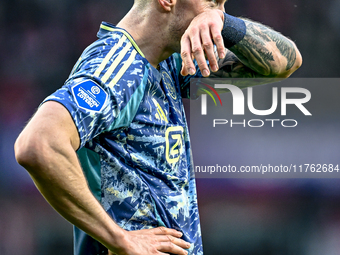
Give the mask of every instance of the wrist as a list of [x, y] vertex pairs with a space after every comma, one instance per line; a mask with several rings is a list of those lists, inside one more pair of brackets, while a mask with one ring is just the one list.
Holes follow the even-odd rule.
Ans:
[[224, 42], [225, 47], [227, 48], [231, 48], [242, 40], [246, 34], [246, 27], [245, 22], [241, 19], [230, 15], [226, 13], [223, 13], [224, 18], [223, 21], [223, 28], [221, 32]]
[[110, 230], [109, 232], [108, 239], [101, 243], [110, 251], [111, 251], [115, 253], [121, 254], [125, 249], [128, 238], [127, 239], [128, 231], [125, 230], [119, 227], [118, 225], [114, 224]]

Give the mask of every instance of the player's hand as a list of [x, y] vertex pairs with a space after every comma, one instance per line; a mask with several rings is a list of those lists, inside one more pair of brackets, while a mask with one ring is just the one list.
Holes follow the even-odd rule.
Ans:
[[118, 255], [151, 255], [170, 254], [186, 255], [189, 253], [183, 249], [190, 249], [190, 244], [181, 239], [182, 233], [175, 230], [163, 227], [158, 227], [158, 228], [142, 230], [134, 231], [126, 231], [126, 235], [122, 241], [120, 250], [115, 252], [116, 253], [109, 251], [109, 255], [117, 254]]
[[213, 72], [218, 71], [218, 66], [214, 51], [214, 44], [216, 45], [219, 58], [224, 58], [225, 49], [221, 33], [223, 26], [224, 15], [222, 11], [218, 9], [208, 9], [194, 18], [183, 35], [181, 41], [181, 55], [183, 62], [181, 73], [183, 76], [195, 74], [196, 70], [192, 59], [196, 59], [199, 67], [204, 77], [209, 76], [210, 72], [206, 61], [206, 57], [209, 61], [210, 67]]

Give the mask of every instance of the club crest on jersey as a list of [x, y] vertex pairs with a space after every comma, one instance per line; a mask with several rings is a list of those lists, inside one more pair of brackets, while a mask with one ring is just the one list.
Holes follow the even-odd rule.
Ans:
[[76, 102], [79, 108], [80, 108], [91, 111], [100, 112], [105, 104], [106, 101], [108, 97], [107, 93], [96, 83], [92, 80], [86, 80], [82, 82], [73, 86], [72, 88], [72, 92]]
[[162, 77], [163, 83], [164, 83], [166, 87], [168, 92], [173, 99], [176, 100], [177, 98], [176, 91], [173, 84], [172, 85], [172, 80], [168, 73], [164, 71], [162, 73]]

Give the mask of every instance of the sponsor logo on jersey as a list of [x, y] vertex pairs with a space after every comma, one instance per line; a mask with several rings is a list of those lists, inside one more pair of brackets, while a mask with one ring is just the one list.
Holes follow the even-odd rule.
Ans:
[[168, 127], [165, 134], [166, 142], [166, 159], [168, 163], [173, 164], [178, 162], [180, 158], [183, 145], [183, 127], [179, 126], [176, 126], [172, 127]]
[[76, 102], [79, 108], [80, 108], [91, 111], [100, 112], [105, 104], [106, 101], [108, 97], [107, 93], [101, 88], [98, 84], [91, 80], [87, 80], [73, 86], [72, 88], [72, 92]]

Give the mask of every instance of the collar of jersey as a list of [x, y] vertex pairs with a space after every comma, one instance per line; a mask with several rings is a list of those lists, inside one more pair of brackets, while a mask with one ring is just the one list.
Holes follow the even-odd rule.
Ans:
[[[100, 28], [97, 34], [98, 37], [100, 38], [107, 34], [108, 33], [113, 32], [117, 32], [122, 33], [126, 36], [137, 51], [144, 59], [146, 59], [144, 55], [136, 43], [131, 35], [125, 30], [107, 22], [102, 22], [100, 26]], [[149, 68], [152, 70], [154, 77], [158, 83], [160, 82], [161, 78], [161, 70], [158, 70], [155, 68], [150, 64], [148, 64]], [[162, 68], [163, 63], [161, 61], [160, 65]]]
[[102, 22], [100, 26], [100, 30], [98, 32], [97, 36], [100, 37], [101, 37], [109, 32], [118, 32], [122, 33], [126, 36], [137, 51], [144, 59], [145, 57], [144, 55], [136, 43], [131, 35], [125, 30], [107, 22]]

